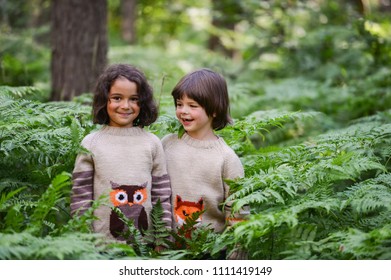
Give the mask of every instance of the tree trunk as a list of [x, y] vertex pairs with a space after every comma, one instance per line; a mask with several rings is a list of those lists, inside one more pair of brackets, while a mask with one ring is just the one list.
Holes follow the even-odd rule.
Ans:
[[379, 7], [379, 11], [383, 13], [391, 13], [391, 0], [380, 0]]
[[[219, 29], [234, 30], [241, 13], [242, 13], [240, 5], [236, 0], [212, 0], [212, 11], [213, 9], [212, 24], [213, 26]], [[228, 56], [233, 57], [235, 50], [231, 49], [227, 49], [222, 43], [220, 37], [214, 34], [212, 34], [209, 39], [208, 43], [208, 47], [210, 50], [219, 51]]]
[[122, 0], [121, 3], [121, 28], [122, 38], [127, 42], [133, 45], [136, 41], [136, 25], [137, 11], [136, 7], [137, 3], [137, 0]]
[[91, 92], [97, 78], [106, 65], [107, 61], [108, 40], [107, 37], [107, 0], [52, 0], [52, 6], [51, 10], [52, 14], [52, 54], [51, 63], [52, 85], [51, 100], [55, 101], [64, 100], [70, 100], [74, 97], [87, 92]]
[[364, 15], [366, 11], [365, 6], [362, 0], [350, 0], [347, 2], [351, 2], [350, 3], [354, 8], [360, 15]]

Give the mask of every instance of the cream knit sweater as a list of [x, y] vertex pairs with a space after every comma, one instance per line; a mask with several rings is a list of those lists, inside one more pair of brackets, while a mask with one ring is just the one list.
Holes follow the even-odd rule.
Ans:
[[136, 227], [144, 229], [148, 228], [151, 224], [149, 215], [153, 205], [160, 199], [164, 210], [164, 215], [163, 219], [168, 227], [172, 228], [171, 186], [166, 167], [166, 163], [162, 145], [158, 137], [138, 127], [126, 128], [121, 128], [105, 126], [98, 131], [87, 135], [82, 142], [82, 146], [89, 150], [90, 154], [82, 153], [77, 156], [73, 173], [73, 184], [71, 200], [71, 213], [84, 213], [91, 204], [92, 200], [96, 200], [102, 195], [106, 195], [105, 205], [103, 205], [93, 213], [99, 218], [93, 224], [94, 231], [104, 234], [109, 237], [114, 237], [121, 240], [120, 233], [127, 229], [112, 208], [117, 207], [128, 218], [133, 220]]
[[244, 176], [244, 171], [240, 160], [233, 150], [228, 146], [222, 138], [217, 138], [216, 140], [204, 141], [198, 140], [191, 137], [186, 133], [179, 139], [177, 134], [171, 134], [164, 137], [162, 141], [166, 156], [168, 172], [171, 180], [174, 223], [176, 227], [181, 226], [184, 218], [199, 208], [204, 210], [201, 222], [204, 225], [210, 225], [217, 232], [223, 231], [226, 225], [239, 220], [243, 219], [248, 213], [247, 211], [236, 213], [234, 217], [230, 217], [231, 213], [230, 208], [227, 204], [223, 210], [221, 205], [229, 195], [229, 187], [224, 181], [224, 179], [232, 179]]

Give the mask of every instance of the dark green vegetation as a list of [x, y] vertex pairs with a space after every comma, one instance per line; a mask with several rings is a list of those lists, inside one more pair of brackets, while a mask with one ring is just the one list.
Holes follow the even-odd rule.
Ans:
[[[110, 48], [109, 61], [134, 63], [145, 71], [155, 89], [155, 95], [160, 105], [160, 119], [148, 129], [160, 137], [179, 128], [174, 115], [170, 91], [179, 78], [191, 68], [209, 67], [223, 73], [228, 82], [235, 124], [219, 132], [242, 159], [246, 173], [245, 178], [230, 183], [234, 192], [228, 199], [233, 200], [235, 210], [248, 203], [253, 212], [249, 220], [221, 234], [216, 234], [206, 228], [195, 230], [192, 242], [175, 235], [177, 243], [184, 243], [183, 249], [175, 249], [172, 243], [169, 250], [157, 255], [146, 243], [150, 239], [168, 236], [159, 222], [159, 208], [154, 212], [155, 228], [146, 234], [146, 240], [131, 230], [135, 238], [131, 245], [109, 243], [89, 231], [89, 224], [93, 219], [93, 208], [82, 217], [70, 219], [69, 208], [72, 169], [81, 139], [96, 127], [91, 122], [91, 94], [85, 94], [69, 102], [47, 102], [49, 50], [29, 39], [31, 34], [0, 35], [0, 52], [3, 70], [1, 83], [8, 86], [0, 86], [0, 259], [92, 259], [149, 258], [192, 259], [219, 258], [221, 249], [233, 250], [240, 245], [251, 259], [391, 259], [391, 181], [390, 168], [391, 146], [391, 35], [389, 15], [369, 15], [364, 18], [341, 12], [336, 1], [313, 10], [306, 6], [286, 7], [277, 4], [267, 7], [251, 6], [258, 1], [243, 1], [243, 13], [248, 15], [248, 22], [243, 22], [247, 32], [219, 35], [234, 42], [243, 54], [242, 60], [229, 59], [203, 47], [201, 34], [188, 43], [171, 41], [159, 36], [166, 48], [154, 47], [150, 41], [141, 46], [125, 46], [117, 42]], [[176, 36], [190, 36], [191, 32], [183, 33], [179, 30], [170, 30]], [[328, 19], [327, 24], [318, 22], [321, 17]], [[96, 201], [93, 207], [98, 207], [100, 202]], [[139, 28], [146, 28], [145, 21]]]

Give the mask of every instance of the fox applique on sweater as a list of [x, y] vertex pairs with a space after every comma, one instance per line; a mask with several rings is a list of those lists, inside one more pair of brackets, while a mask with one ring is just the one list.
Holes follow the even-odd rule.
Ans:
[[[244, 170], [239, 158], [220, 136], [214, 140], [206, 140], [206, 141], [195, 139], [186, 133], [180, 137], [176, 134], [169, 134], [162, 139], [164, 149], [167, 162], [167, 166], [172, 188], [172, 203], [174, 206], [174, 228], [180, 228], [183, 224], [184, 219], [190, 212], [202, 209], [203, 211], [199, 223], [203, 225], [210, 226], [215, 232], [222, 232], [226, 227], [244, 219], [249, 213], [247, 209], [239, 211], [232, 215], [230, 203], [225, 203], [226, 198], [230, 195], [230, 190], [228, 184], [226, 184], [225, 179], [234, 179], [244, 176]], [[183, 201], [192, 201], [193, 204], [184, 205]], [[198, 199], [202, 196], [202, 201]]]
[[[186, 219], [192, 215], [193, 214], [198, 212], [202, 212], [204, 209], [203, 201], [202, 197], [198, 202], [184, 201], [183, 202], [182, 198], [178, 195], [177, 194], [174, 208], [175, 218], [176, 221], [179, 226], [183, 226], [186, 222]], [[201, 223], [202, 218], [202, 214], [201, 214], [196, 221]]]

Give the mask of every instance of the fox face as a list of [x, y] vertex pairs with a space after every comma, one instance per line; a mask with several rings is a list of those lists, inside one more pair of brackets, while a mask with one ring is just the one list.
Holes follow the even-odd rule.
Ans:
[[[174, 210], [175, 214], [175, 219], [178, 225], [178, 226], [182, 226], [186, 223], [186, 219], [192, 215], [193, 213], [200, 212], [204, 210], [204, 206], [202, 197], [200, 198], [198, 202], [184, 201], [178, 194], [176, 197]], [[200, 225], [202, 218], [202, 213], [197, 220], [196, 220]]]

